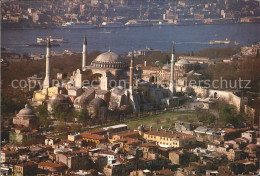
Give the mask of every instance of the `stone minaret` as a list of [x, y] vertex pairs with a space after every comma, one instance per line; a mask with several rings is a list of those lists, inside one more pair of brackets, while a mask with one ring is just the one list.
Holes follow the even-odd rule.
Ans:
[[130, 67], [130, 73], [129, 77], [130, 75], [129, 82], [129, 91], [130, 99], [132, 103], [134, 112], [136, 113], [140, 112], [140, 107], [137, 96], [133, 89], [133, 85], [134, 69], [134, 53], [132, 52]]
[[130, 75], [129, 82], [129, 88], [131, 92], [133, 89], [133, 82], [134, 68], [134, 53], [132, 52], [131, 60], [130, 67], [130, 73], [129, 77]]
[[174, 72], [175, 58], [175, 48], [173, 43], [172, 49], [171, 64], [171, 73], [170, 82], [169, 89], [172, 95], [173, 95], [175, 91], [174, 84]]
[[45, 78], [43, 84], [43, 88], [45, 89], [50, 87], [50, 73], [51, 75], [50, 70], [50, 65], [51, 49], [50, 41], [48, 38], [47, 42], [46, 55], [46, 73]]
[[83, 44], [82, 59], [82, 68], [83, 68], [87, 66], [87, 43], [86, 36], [85, 34]]

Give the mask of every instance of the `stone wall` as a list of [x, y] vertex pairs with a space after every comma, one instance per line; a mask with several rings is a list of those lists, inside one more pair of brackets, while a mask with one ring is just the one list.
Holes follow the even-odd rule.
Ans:
[[[220, 99], [225, 101], [229, 104], [235, 105], [234, 106], [238, 109], [236, 110], [244, 112], [244, 106], [247, 102], [247, 100], [246, 98], [242, 98], [236, 95], [231, 91], [221, 90], [215, 90], [198, 86], [188, 86], [191, 87], [193, 89], [197, 96], [204, 97], [202, 98], [210, 97]], [[177, 86], [176, 89], [177, 92], [186, 92], [187, 88], [187, 86]]]

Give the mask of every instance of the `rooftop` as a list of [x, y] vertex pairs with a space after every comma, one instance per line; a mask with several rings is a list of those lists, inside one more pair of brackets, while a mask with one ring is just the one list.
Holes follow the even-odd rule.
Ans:
[[97, 140], [103, 140], [107, 138], [102, 135], [94, 134], [93, 134], [86, 132], [85, 132], [81, 134], [83, 138], [87, 138]]
[[145, 134], [158, 136], [162, 137], [173, 138], [176, 140], [183, 140], [187, 139], [196, 138], [195, 136], [183, 133], [175, 132], [164, 130], [154, 130], [146, 132], [145, 133]]
[[46, 167], [57, 167], [55, 168], [59, 167], [63, 167], [63, 165], [62, 164], [47, 162], [41, 162], [37, 165], [39, 166]]

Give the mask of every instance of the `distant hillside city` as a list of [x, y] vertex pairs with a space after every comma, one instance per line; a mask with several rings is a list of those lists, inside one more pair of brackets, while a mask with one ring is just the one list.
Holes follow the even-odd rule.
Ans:
[[152, 0], [148, 1], [116, 0], [108, 0], [104, 1], [98, 0], [72, 0], [74, 1], [66, 0], [64, 1], [2, 1], [1, 8], [2, 19], [1, 22], [3, 28], [16, 27], [77, 27], [78, 24], [87, 24], [93, 27], [109, 27], [132, 26], [155, 25], [176, 25], [199, 24], [214, 24], [237, 23], [253, 23], [260, 22], [260, 2], [255, 0], [209, 0], [205, 1], [191, 0], [187, 1], [183, 0], [168, 0], [162, 1]]

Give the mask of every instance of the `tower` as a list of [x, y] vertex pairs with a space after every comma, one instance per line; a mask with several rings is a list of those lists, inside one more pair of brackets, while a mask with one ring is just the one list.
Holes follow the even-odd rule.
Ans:
[[45, 89], [50, 87], [50, 73], [51, 75], [50, 70], [50, 65], [51, 49], [50, 41], [51, 40], [47, 39], [46, 55], [46, 70], [45, 74], [46, 72], [45, 78], [43, 84], [43, 88]]
[[130, 99], [132, 102], [133, 109], [135, 113], [141, 112], [140, 111], [140, 105], [139, 105], [137, 96], [133, 89], [133, 85], [134, 69], [134, 52], [132, 52], [130, 67], [129, 80], [129, 91]]
[[82, 59], [82, 68], [87, 66], [87, 43], [86, 36], [85, 34], [83, 44]]
[[133, 63], [134, 65], [133, 61], [134, 63], [134, 54], [133, 51], [131, 57], [130, 69], [130, 73], [129, 77], [130, 75], [129, 82], [129, 87], [130, 91], [133, 91], [133, 79], [134, 69], [133, 71], [134, 68]]
[[172, 95], [173, 95], [175, 91], [174, 84], [174, 72], [175, 58], [175, 47], [173, 43], [172, 49], [171, 64], [171, 71], [170, 80], [169, 89]]

